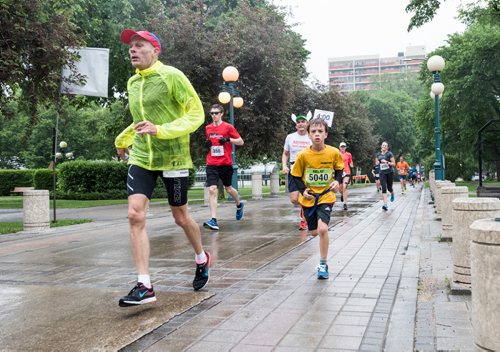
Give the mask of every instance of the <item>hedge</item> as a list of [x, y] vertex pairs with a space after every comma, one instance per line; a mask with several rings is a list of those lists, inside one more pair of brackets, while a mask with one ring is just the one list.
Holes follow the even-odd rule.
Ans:
[[[114, 161], [91, 161], [77, 160], [59, 164], [57, 170], [57, 196], [61, 199], [88, 200], [111, 199], [127, 199], [127, 194], [126, 183], [128, 167], [125, 163]], [[36, 169], [32, 170], [0, 170], [0, 195], [4, 196], [8, 196], [15, 187], [35, 187], [35, 189], [46, 189], [52, 191], [52, 170], [46, 169]], [[166, 198], [166, 192], [160, 178], [159, 177], [153, 194], [153, 198]], [[189, 187], [193, 187], [195, 176], [195, 172], [192, 168], [189, 173]]]
[[0, 170], [0, 196], [9, 196], [12, 190], [16, 187], [33, 187], [33, 170]]
[[53, 188], [53, 174], [52, 170], [48, 169], [35, 169], [33, 173], [33, 187], [35, 187], [35, 189], [44, 190], [52, 190]]
[[127, 170], [127, 165], [123, 163], [114, 161], [93, 161], [75, 160], [77, 161], [66, 162], [59, 165], [57, 185], [57, 190], [63, 193], [105, 193], [114, 190], [124, 190], [126, 186]]

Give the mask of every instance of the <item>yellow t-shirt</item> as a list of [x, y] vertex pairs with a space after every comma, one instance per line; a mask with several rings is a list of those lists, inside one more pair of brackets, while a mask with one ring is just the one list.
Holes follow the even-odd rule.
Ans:
[[[310, 147], [306, 148], [298, 154], [291, 172], [292, 176], [301, 177], [306, 187], [311, 189], [312, 193], [319, 194], [328, 189], [333, 180], [334, 170], [343, 170], [344, 165], [340, 150], [327, 144], [324, 149], [320, 151], [315, 151]], [[334, 203], [336, 199], [334, 192], [328, 192], [319, 198], [318, 204], [329, 203]], [[299, 202], [303, 207], [314, 207], [314, 199], [309, 200], [300, 195]]]

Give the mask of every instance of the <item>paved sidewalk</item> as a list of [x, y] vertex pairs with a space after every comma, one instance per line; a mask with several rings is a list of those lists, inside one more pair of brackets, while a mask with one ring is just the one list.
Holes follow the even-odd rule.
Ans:
[[[260, 268], [223, 294], [218, 294], [191, 310], [191, 315], [178, 317], [123, 350], [128, 351], [144, 350], [149, 351], [177, 350], [198, 351], [429, 351], [468, 351], [472, 344], [469, 316], [463, 309], [470, 297], [451, 298], [445, 288], [447, 284], [443, 277], [451, 277], [450, 243], [438, 243], [439, 223], [435, 222], [427, 190], [410, 189], [406, 195], [398, 194], [388, 213], [383, 212], [375, 191], [371, 206], [360, 211], [349, 220], [332, 227], [329, 262], [331, 275], [329, 280], [317, 281], [314, 268], [318, 261], [318, 239], [314, 239]], [[461, 309], [454, 312], [455, 306], [447, 305], [451, 301], [458, 301]], [[423, 268], [424, 284], [419, 279], [420, 264]], [[430, 261], [427, 257], [429, 247], [434, 257]], [[430, 279], [435, 286], [426, 285]]]
[[[371, 187], [352, 189], [349, 212], [344, 212], [336, 205], [331, 223], [329, 260], [330, 280], [316, 280], [315, 268], [319, 260], [318, 238], [311, 238], [296, 229], [298, 210], [291, 207], [285, 196], [247, 202], [244, 222], [234, 221], [234, 204], [223, 204], [219, 210], [220, 232], [203, 231], [203, 241], [216, 260], [207, 289], [207, 299], [187, 310], [179, 310], [177, 315], [122, 349], [126, 351], [405, 351], [471, 351], [473, 346], [470, 322], [470, 296], [451, 296], [449, 290], [452, 268], [449, 242], [439, 242], [440, 222], [435, 220], [428, 190], [410, 188], [408, 193], [401, 195], [396, 184], [396, 199], [387, 213], [381, 209], [380, 195]], [[134, 276], [128, 244], [128, 230], [122, 207], [111, 207], [99, 214], [101, 219], [94, 223], [61, 228], [40, 236], [25, 234], [0, 237], [1, 286], [36, 285], [44, 288], [52, 284], [85, 293], [97, 288], [109, 289], [107, 300], [117, 300], [120, 291], [127, 291]], [[192, 254], [187, 242], [164, 212], [169, 211], [163, 206], [153, 206], [148, 221], [152, 252], [151, 268], [156, 290], [163, 295], [156, 304], [147, 305], [150, 314], [165, 306], [171, 294], [188, 294], [192, 299]], [[208, 208], [194, 204], [191, 209], [194, 218], [200, 224], [206, 219]], [[14, 306], [0, 308], [0, 317], [22, 308], [22, 300]], [[108, 308], [130, 320], [130, 310]], [[120, 330], [108, 323], [107, 335], [120, 334]], [[78, 307], [80, 314], [85, 317], [85, 307]], [[39, 350], [47, 350], [40, 339]]]

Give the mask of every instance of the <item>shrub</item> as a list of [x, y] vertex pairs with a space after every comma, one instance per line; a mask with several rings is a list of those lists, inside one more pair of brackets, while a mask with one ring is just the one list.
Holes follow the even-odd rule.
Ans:
[[44, 190], [52, 190], [53, 188], [53, 174], [52, 170], [48, 169], [37, 169], [33, 170], [33, 185], [35, 189]]
[[0, 170], [0, 196], [9, 196], [12, 190], [16, 187], [33, 187], [33, 170]]
[[63, 193], [71, 194], [76, 193], [106, 193], [113, 190], [126, 190], [127, 165], [123, 163], [114, 161], [88, 161], [79, 160], [65, 163], [59, 164], [57, 189]]

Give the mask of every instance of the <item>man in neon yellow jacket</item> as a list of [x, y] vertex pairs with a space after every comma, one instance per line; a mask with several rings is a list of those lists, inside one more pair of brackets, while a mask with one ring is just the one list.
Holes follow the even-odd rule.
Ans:
[[161, 50], [161, 41], [151, 32], [125, 29], [121, 35], [121, 40], [128, 45], [132, 65], [136, 70], [136, 74], [129, 79], [127, 86], [129, 105], [133, 120], [132, 124], [116, 137], [115, 144], [118, 154], [122, 160], [128, 159], [129, 168], [127, 180], [128, 200], [128, 216], [130, 228], [132, 250], [138, 275], [137, 283], [130, 292], [119, 300], [119, 305], [125, 307], [155, 302], [156, 298], [149, 274], [149, 241], [146, 231], [146, 213], [156, 182], [157, 176], [161, 177], [167, 191], [169, 204], [176, 223], [183, 229], [195, 252], [196, 270], [193, 287], [196, 291], [203, 288], [208, 281], [211, 258], [209, 253], [203, 250], [199, 225], [191, 218], [187, 207], [188, 169], [192, 168], [189, 145], [189, 135], [204, 123], [204, 112], [200, 99], [186, 76], [176, 68], [165, 65], [157, 60]]

